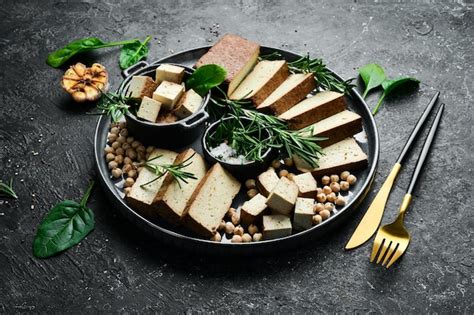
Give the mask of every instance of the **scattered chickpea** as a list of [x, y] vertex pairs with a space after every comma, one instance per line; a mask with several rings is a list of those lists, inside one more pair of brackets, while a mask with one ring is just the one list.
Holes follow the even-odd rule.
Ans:
[[283, 169], [281, 171], [280, 169], [279, 176], [280, 177], [286, 177], [290, 174], [289, 173], [287, 170]]
[[293, 180], [294, 176], [297, 176], [293, 173], [289, 173], [286, 177], [290, 180]]
[[313, 209], [316, 214], [325, 209], [324, 206], [324, 204], [322, 203], [318, 203], [314, 205]]
[[240, 215], [237, 213], [233, 213], [231, 217], [231, 220], [234, 225], [238, 225], [240, 222]]
[[130, 144], [126, 143], [124, 143], [123, 145], [122, 143], [122, 148], [125, 150], [129, 149], [130, 148], [131, 148]]
[[355, 184], [357, 180], [356, 176], [355, 176], [351, 174], [352, 175], [350, 175], [347, 177], [347, 181], [350, 185], [354, 185]]
[[258, 194], [258, 191], [255, 189], [251, 189], [247, 191], [247, 196], [250, 198], [252, 198]]
[[108, 141], [111, 143], [116, 141], [118, 137], [117, 134], [114, 134], [112, 133], [108, 135]]
[[134, 140], [131, 144], [132, 148], [136, 149], [139, 145], [140, 147], [140, 142], [135, 140], [135, 142]]
[[316, 195], [323, 193], [323, 189], [319, 187], [317, 187], [316, 190]]
[[230, 219], [234, 213], [235, 214], [237, 213], [235, 208], [232, 207], [231, 206], [226, 214]]
[[123, 158], [125, 159], [124, 160], [123, 163], [126, 164], [132, 164], [133, 161], [127, 156]]
[[130, 187], [125, 187], [123, 191], [126, 196], [130, 193], [132, 188]]
[[328, 186], [324, 186], [323, 189], [323, 193], [327, 195], [331, 193], [332, 191], [332, 189]]
[[221, 233], [215, 233], [211, 238], [210, 240], [216, 242], [220, 242], [222, 238], [220, 234]]
[[121, 165], [123, 162], [123, 156], [121, 155], [117, 155], [114, 160], [116, 162], [117, 162], [118, 165]]
[[144, 145], [139, 145], [136, 149], [137, 152], [141, 152], [145, 153], [146, 151], [146, 149]]
[[126, 150], [126, 154], [131, 160], [135, 160], [137, 157], [137, 155], [134, 149], [130, 148]]
[[130, 187], [134, 185], [133, 184], [135, 183], [135, 180], [133, 178], [129, 177], [125, 180], [124, 186], [126, 187]]
[[152, 153], [155, 148], [154, 146], [148, 146], [146, 149], [146, 153]]
[[138, 152], [137, 157], [138, 161], [142, 162], [145, 161], [146, 155], [144, 152]]
[[116, 149], [115, 152], [116, 155], [121, 155], [123, 156], [125, 154], [125, 150], [121, 147], [120, 147]]
[[111, 175], [115, 178], [118, 178], [122, 176], [122, 170], [120, 168], [117, 168], [113, 169], [111, 173], [113, 174]]
[[319, 214], [321, 216], [322, 220], [325, 220], [329, 218], [330, 216], [330, 211], [325, 209], [326, 210], [322, 210]]
[[122, 171], [125, 173], [128, 173], [133, 168], [131, 164], [125, 164], [123, 168], [122, 167]]
[[335, 201], [337, 197], [335, 193], [333, 192], [327, 195], [326, 196], [326, 200], [329, 202], [335, 202]]
[[280, 160], [276, 160], [272, 161], [272, 164], [271, 164], [274, 169], [277, 169], [281, 167], [281, 163]]
[[346, 203], [346, 199], [342, 196], [340, 195], [336, 198], [335, 203], [336, 205], [340, 206], [344, 206]]
[[118, 134], [120, 130], [118, 127], [112, 127], [110, 131], [112, 134]]
[[114, 160], [115, 159], [115, 155], [112, 153], [107, 153], [106, 157], [106, 161], [109, 162]]
[[236, 226], [233, 233], [235, 234], [233, 235], [237, 235], [242, 236], [244, 234], [244, 230], [242, 226], [238, 225], [239, 226]]
[[330, 177], [328, 176], [323, 176], [321, 179], [321, 183], [324, 185], [328, 185], [330, 182]]
[[128, 131], [127, 129], [123, 129], [119, 132], [120, 136], [127, 137], [128, 135]]
[[284, 159], [284, 164], [289, 167], [293, 166], [294, 163], [292, 158], [289, 157]]
[[116, 169], [118, 167], [118, 163], [114, 161], [110, 161], [108, 164], [108, 168], [111, 170]]
[[350, 175], [350, 172], [348, 171], [343, 171], [340, 175], [341, 180], [346, 181], [348, 176]]
[[226, 222], [223, 220], [222, 220], [217, 229], [218, 231], [222, 231], [225, 230]]
[[340, 184], [337, 182], [332, 182], [330, 185], [331, 190], [335, 193], [339, 192], [340, 190]]
[[255, 233], [252, 238], [254, 242], [256, 242], [261, 241], [263, 237], [262, 233]]
[[330, 181], [333, 182], [339, 182], [339, 176], [335, 174], [330, 176]]
[[250, 234], [246, 233], [245, 232], [242, 236], [242, 240], [244, 243], [251, 242], [252, 240], [252, 236]]
[[231, 223], [233, 222], [226, 222], [225, 227], [225, 232], [228, 234], [232, 234], [234, 232], [235, 226]]
[[334, 208], [334, 204], [330, 202], [328, 202], [324, 204], [324, 209], [329, 210], [327, 211], [332, 211]]
[[125, 128], [126, 126], [126, 122], [122, 122], [124, 121], [121, 122], [117, 125], [121, 128]]
[[113, 149], [115, 149], [119, 148], [121, 144], [119, 142], [115, 141], [116, 142], [113, 142], [111, 146], [112, 146]]
[[242, 241], [242, 237], [239, 235], [234, 235], [231, 240], [232, 243], [241, 243]]
[[130, 178], [136, 178], [137, 176], [137, 170], [133, 169], [132, 169], [128, 171], [127, 174]]
[[256, 181], [253, 179], [248, 179], [247, 181], [246, 179], [245, 185], [247, 189], [252, 189], [256, 188]]
[[341, 181], [340, 184], [340, 188], [342, 191], [346, 191], [349, 190], [349, 186], [350, 186], [348, 182], [346, 181]]
[[323, 193], [319, 194], [318, 194], [316, 198], [318, 202], [323, 203], [326, 201], [326, 195]]
[[106, 155], [110, 153], [112, 153], [112, 155], [115, 151], [112, 147], [108, 146], [104, 149], [104, 151]]
[[317, 225], [321, 223], [323, 220], [321, 216], [322, 215], [316, 214], [318, 215], [314, 215], [312, 218], [313, 225]]
[[125, 143], [126, 141], [126, 137], [122, 136], [119, 136], [116, 141], [120, 143], [121, 144]]
[[256, 232], [257, 234], [259, 230], [257, 226], [253, 224], [250, 224], [248, 227], [248, 233], [253, 236]]
[[134, 138], [132, 137], [128, 137], [126, 141], [128, 144], [132, 144], [134, 142]]

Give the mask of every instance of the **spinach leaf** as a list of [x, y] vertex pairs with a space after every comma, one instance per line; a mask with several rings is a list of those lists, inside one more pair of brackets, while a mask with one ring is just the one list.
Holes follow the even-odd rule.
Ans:
[[79, 243], [89, 232], [93, 230], [95, 222], [93, 211], [85, 206], [87, 202], [93, 187], [93, 182], [88, 188], [79, 205], [76, 201], [66, 200], [60, 202], [52, 208], [48, 214], [43, 220], [40, 225], [33, 243], [33, 251], [35, 256], [39, 258], [44, 258], [49, 257], [69, 248]]
[[212, 64], [207, 64], [209, 65], [204, 65], [195, 70], [191, 76], [186, 80], [186, 89], [193, 89], [197, 93], [203, 96], [212, 88], [220, 85], [225, 80], [227, 73], [225, 69], [218, 65]]
[[385, 80], [382, 84], [382, 86], [384, 91], [372, 113], [374, 115], [377, 113], [385, 97], [391, 94], [392, 92], [401, 88], [406, 87], [410, 85], [419, 85], [420, 81], [414, 78], [410, 77], [401, 77], [403, 78], [399, 78], [391, 80]]
[[373, 89], [379, 86], [386, 80], [386, 76], [384, 70], [380, 65], [376, 64], [368, 64], [359, 69], [359, 73], [361, 77], [364, 82], [366, 87], [362, 97], [365, 98], [368, 92]]
[[135, 64], [142, 59], [146, 57], [149, 51], [149, 50], [147, 45], [152, 36], [148, 36], [143, 43], [138, 40], [132, 43], [124, 45], [121, 50], [120, 57], [120, 68], [124, 69], [128, 68]]

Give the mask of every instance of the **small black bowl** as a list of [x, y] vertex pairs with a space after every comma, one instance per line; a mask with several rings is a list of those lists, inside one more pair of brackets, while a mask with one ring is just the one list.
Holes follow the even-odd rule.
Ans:
[[[223, 120], [236, 119], [232, 117], [226, 117], [214, 122], [207, 128], [202, 137], [202, 146], [205, 159], [211, 164], [218, 162], [233, 175], [240, 180], [245, 180], [250, 178], [254, 178], [259, 174], [267, 169], [271, 162], [277, 155], [277, 151], [273, 148], [268, 148], [266, 152], [262, 155], [263, 159], [262, 161], [251, 161], [241, 164], [235, 164], [229, 163], [214, 156], [210, 153], [211, 149], [207, 142], [208, 136], [213, 133]], [[272, 136], [269, 130], [264, 130], [265, 134], [262, 138], [262, 142]], [[240, 120], [250, 123], [253, 121], [246, 117], [239, 117]]]

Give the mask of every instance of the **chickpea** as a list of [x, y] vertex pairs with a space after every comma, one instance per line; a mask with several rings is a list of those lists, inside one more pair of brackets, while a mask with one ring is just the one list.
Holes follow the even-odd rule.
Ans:
[[116, 155], [121, 155], [123, 156], [125, 154], [125, 150], [121, 147], [120, 147], [116, 149], [115, 152]]
[[257, 226], [253, 224], [250, 224], [248, 227], [248, 233], [253, 236], [256, 232], [257, 234], [259, 230]]
[[335, 193], [338, 193], [340, 190], [340, 184], [336, 182], [332, 182], [330, 185], [331, 190]]
[[112, 153], [112, 155], [115, 151], [112, 147], [108, 146], [104, 149], [105, 156], [106, 155], [109, 153]]
[[221, 237], [220, 233], [215, 233], [211, 238], [210, 240], [216, 242], [221, 242], [222, 237]]
[[289, 167], [293, 166], [294, 163], [292, 158], [288, 157], [284, 159], [284, 164]]
[[328, 185], [330, 182], [330, 177], [328, 176], [323, 176], [321, 179], [321, 183], [324, 185]]
[[250, 234], [246, 233], [245, 232], [242, 236], [242, 240], [244, 243], [251, 242], [252, 240], [252, 236]]
[[226, 222], [225, 227], [225, 232], [228, 234], [232, 234], [234, 231], [235, 227], [232, 222]]
[[122, 170], [124, 173], [128, 173], [129, 171], [133, 169], [132, 165], [130, 164], [125, 164], [122, 169]]
[[321, 216], [322, 215], [316, 214], [318, 215], [314, 215], [312, 218], [313, 225], [317, 225], [321, 223], [323, 220]]
[[347, 183], [348, 181], [349, 185], [353, 185], [355, 184], [357, 180], [356, 176], [355, 176], [351, 174], [351, 176], [350, 174], [347, 178]]
[[121, 144], [117, 141], [116, 141], [111, 144], [113, 145], [111, 145], [113, 149], [115, 149], [119, 148]]
[[137, 155], [134, 149], [130, 148], [126, 150], [126, 154], [131, 160], [135, 160], [137, 157]]
[[126, 126], [126, 122], [122, 122], [124, 121], [121, 122], [117, 125], [121, 128], [125, 128]]
[[262, 233], [255, 233], [252, 238], [254, 242], [256, 242], [261, 241], [263, 237]]
[[144, 145], [139, 145], [136, 149], [137, 153], [138, 152], [146, 153], [146, 149]]
[[154, 151], [155, 147], [153, 146], [148, 146], [146, 149], [146, 153], [152, 153]]
[[128, 195], [131, 191], [132, 188], [130, 187], [125, 187], [123, 191], [125, 195]]
[[116, 141], [120, 143], [121, 144], [127, 143], [126, 142], [126, 137], [122, 136], [119, 136]]
[[332, 189], [328, 186], [324, 186], [323, 189], [323, 193], [327, 195], [331, 193], [332, 191]]
[[290, 174], [289, 173], [287, 170], [283, 169], [281, 171], [280, 169], [279, 176], [280, 177], [286, 177]]
[[112, 127], [110, 130], [111, 133], [114, 134], [118, 134], [120, 130], [118, 127]]
[[236, 235], [242, 236], [244, 234], [244, 230], [242, 226], [238, 225], [240, 226], [235, 227], [234, 232], [233, 231], [234, 235]]
[[137, 175], [137, 170], [133, 169], [129, 170], [127, 173], [128, 177], [133, 178], [133, 179], [137, 177], [138, 173]]
[[328, 202], [324, 204], [324, 209], [329, 210], [327, 211], [332, 211], [334, 208], [334, 204], [330, 202]]
[[129, 149], [130, 148], [131, 148], [130, 144], [126, 143], [124, 143], [123, 145], [122, 143], [122, 148], [125, 150]]
[[340, 175], [341, 180], [342, 180], [346, 181], [348, 176], [350, 175], [350, 172], [348, 171], [343, 171]]
[[281, 167], [281, 163], [280, 160], [274, 160], [273, 162], [272, 160], [271, 166], [275, 169], [277, 169]]
[[251, 189], [247, 191], [247, 195], [250, 199], [251, 198], [255, 197], [258, 193], [259, 192], [255, 189]]
[[318, 204], [314, 205], [313, 209], [316, 214], [325, 209], [324, 206], [324, 204], [322, 203], [316, 203]]
[[237, 213], [233, 213], [231, 217], [231, 220], [234, 225], [238, 225], [240, 222], [240, 215]]
[[133, 178], [129, 177], [125, 180], [124, 186], [126, 187], [130, 187], [133, 186], [133, 185], [135, 182]]
[[248, 179], [247, 181], [246, 179], [245, 185], [247, 189], [252, 189], [256, 188], [256, 181], [253, 179]]
[[235, 208], [231, 207], [230, 207], [227, 213], [225, 214], [230, 218], [235, 214], [237, 214], [237, 212]]
[[138, 141], [136, 140], [131, 143], [132, 148], [136, 149], [136, 148], [140, 146], [142, 144]]
[[115, 142], [117, 140], [118, 136], [117, 134], [112, 133], [108, 135], [108, 141], [111, 143]]
[[239, 235], [234, 235], [231, 240], [232, 243], [241, 243], [242, 241], [242, 237]]
[[123, 163], [126, 164], [132, 164], [133, 162], [127, 155], [125, 158], [124, 156], [124, 160]]
[[326, 210], [322, 210], [319, 214], [321, 216], [322, 220], [325, 220], [329, 218], [330, 216], [330, 211], [325, 209]]
[[335, 193], [333, 192], [327, 195], [326, 196], [326, 200], [329, 202], [335, 202], [335, 201], [337, 197]]
[[289, 180], [293, 180], [296, 175], [294, 173], [290, 173], [286, 176]]
[[116, 162], [117, 162], [118, 165], [121, 165], [123, 162], [123, 156], [121, 155], [117, 155], [114, 160]]
[[119, 132], [120, 136], [127, 137], [128, 135], [128, 131], [127, 129], [123, 129]]
[[118, 167], [118, 163], [115, 161], [110, 161], [108, 164], [108, 168], [111, 170], [116, 169]]
[[340, 195], [336, 198], [335, 203], [338, 206], [344, 206], [346, 203], [346, 199], [342, 196]]
[[113, 174], [111, 175], [115, 178], [118, 178], [122, 176], [122, 170], [120, 168], [117, 168], [113, 169], [111, 173]]
[[334, 174], [330, 176], [330, 181], [333, 182], [339, 182], [339, 176], [335, 174]]
[[316, 195], [321, 194], [323, 193], [323, 189], [319, 187], [317, 187], [316, 190]]
[[137, 157], [138, 161], [143, 162], [145, 161], [146, 156], [144, 155], [147, 155], [143, 152], [138, 152]]
[[340, 188], [342, 191], [346, 191], [349, 190], [349, 186], [350, 186], [348, 182], [346, 181], [341, 181], [340, 184]]
[[115, 154], [111, 153], [107, 153], [106, 156], [106, 161], [109, 162], [114, 160], [115, 158]]
[[134, 142], [134, 138], [132, 137], [127, 137], [126, 143], [127, 141], [128, 144], [132, 144]]
[[326, 200], [326, 196], [323, 192], [322, 194], [318, 194], [316, 197], [317, 201], [321, 203], [324, 203]]

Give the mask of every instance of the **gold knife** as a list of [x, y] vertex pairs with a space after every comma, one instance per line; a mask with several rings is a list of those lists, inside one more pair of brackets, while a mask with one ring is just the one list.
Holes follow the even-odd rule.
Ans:
[[370, 205], [367, 211], [349, 240], [345, 247], [346, 250], [353, 249], [363, 244], [370, 239], [377, 229], [379, 227], [390, 192], [394, 182], [401, 168], [403, 161], [425, 122], [436, 102], [440, 93], [437, 91], [430, 101], [417, 123], [395, 164], [392, 168], [384, 183]]

